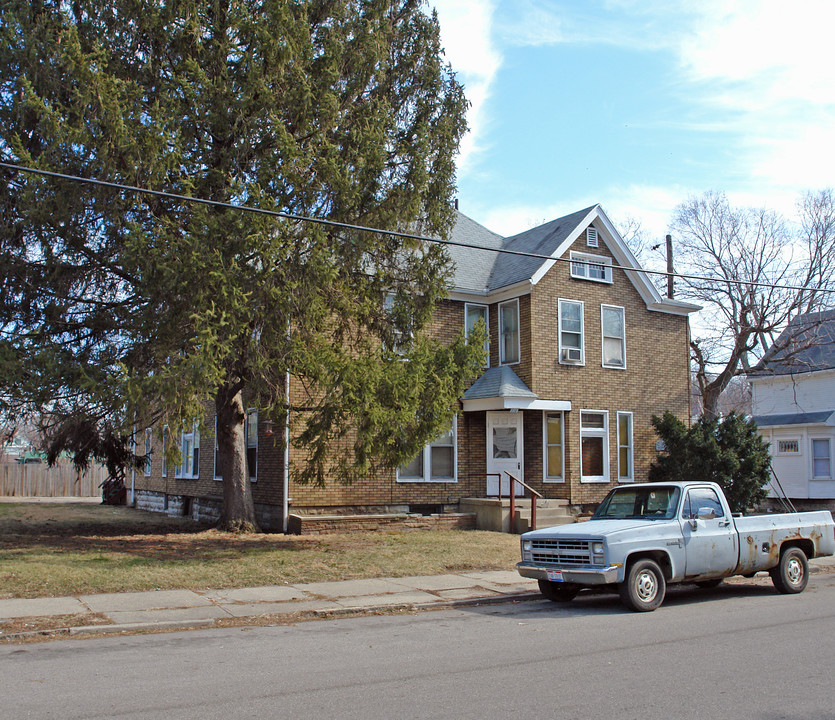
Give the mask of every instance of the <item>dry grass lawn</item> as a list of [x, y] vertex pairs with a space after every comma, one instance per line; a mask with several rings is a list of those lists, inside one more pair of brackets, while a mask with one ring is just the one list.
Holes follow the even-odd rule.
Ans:
[[97, 593], [186, 588], [197, 590], [363, 578], [426, 575], [460, 571], [513, 569], [518, 555], [518, 536], [478, 531], [388, 531], [308, 537], [273, 534], [231, 536], [182, 519], [120, 507], [89, 505], [12, 503], [0, 505], [0, 598], [59, 596]]

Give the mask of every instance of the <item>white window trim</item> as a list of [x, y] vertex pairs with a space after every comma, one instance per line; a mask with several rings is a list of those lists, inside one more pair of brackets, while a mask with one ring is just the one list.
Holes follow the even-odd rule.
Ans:
[[[801, 449], [801, 441], [799, 437], [793, 437], [791, 438], [775, 438], [772, 444], [776, 446], [774, 454], [776, 456], [799, 456], [802, 454]], [[780, 450], [780, 443], [795, 443], [797, 447], [797, 450], [791, 451]]]
[[[500, 365], [517, 365], [521, 363], [521, 323], [519, 298], [500, 303], [498, 307], [499, 321], [499, 355]], [[502, 311], [503, 306], [515, 304], [516, 310], [517, 338], [517, 360], [513, 361], [506, 361], [504, 358], [504, 347], [502, 327], [503, 323], [502, 320], [503, 316]]]
[[[572, 278], [601, 283], [609, 284], [613, 284], [612, 273], [612, 259], [607, 256], [603, 256], [595, 254], [572, 251], [570, 253], [570, 274]], [[604, 278], [595, 278], [589, 276], [589, 264], [597, 266], [602, 266]]]
[[215, 481], [222, 481], [222, 474], [221, 474], [218, 461], [219, 457], [219, 449], [217, 435], [217, 417], [215, 414], [214, 423], [214, 463], [213, 476]]
[[[196, 450], [199, 458], [200, 442], [199, 426], [195, 421], [190, 432], [181, 431], [179, 448], [182, 456], [181, 461], [175, 471], [175, 478], [182, 479], [197, 479], [199, 476], [199, 459], [198, 462], [198, 472], [194, 474], [194, 453]], [[188, 458], [183, 452], [183, 446], [187, 436], [192, 436], [192, 452]], [[189, 467], [189, 472], [185, 472], [185, 467]]]
[[[246, 453], [248, 454], [251, 447], [255, 447], [256, 461], [256, 472], [254, 476], [250, 474], [248, 461], [247, 464], [247, 472], [250, 482], [257, 482], [258, 466], [258, 452], [259, 448], [258, 435], [258, 410], [255, 408], [249, 408], [246, 413], [245, 438]], [[255, 415], [255, 433], [254, 444], [250, 445], [249, 428], [249, 420], [251, 415]]]
[[[605, 410], [581, 409], [580, 414], [579, 430], [580, 436], [580, 452], [579, 456], [580, 464], [580, 479], [581, 483], [608, 483], [610, 474], [609, 469], [609, 412]], [[597, 476], [587, 476], [583, 474], [582, 461], [582, 449], [584, 437], [601, 437], [603, 440], [603, 475]], [[587, 429], [584, 431], [582, 420], [584, 414], [602, 414], [604, 417], [604, 427], [600, 429]]]
[[153, 430], [149, 428], [145, 430], [144, 448], [145, 459], [143, 467], [143, 473], [144, 477], [151, 477], [151, 456], [153, 448], [152, 437]]
[[[618, 482], [634, 482], [634, 419], [633, 412], [617, 411], [617, 446]], [[622, 447], [627, 447], [629, 456], [629, 469], [630, 471], [628, 475], [622, 475], [622, 469], [620, 466], [620, 461], [621, 457], [620, 452]], [[629, 437], [626, 444], [622, 443], [621, 432], [621, 425], [620, 421], [621, 417], [629, 417]]]
[[[810, 437], [809, 441], [810, 453], [810, 477], [814, 480], [828, 480], [832, 479], [832, 466], [833, 462], [832, 455], [832, 438], [825, 436], [823, 437]], [[829, 467], [829, 475], [815, 475], [815, 463], [816, 457], [814, 451], [814, 445], [815, 441], [826, 441], [829, 451], [828, 455]]]
[[[581, 366], [585, 366], [585, 338], [584, 315], [584, 301], [559, 298], [558, 301], [558, 363], [566, 365]], [[563, 351], [567, 348], [563, 344], [562, 340], [563, 336], [563, 313], [562, 309], [564, 304], [580, 305], [580, 361], [571, 361], [563, 359]]]
[[[609, 369], [626, 370], [626, 327], [625, 308], [620, 306], [601, 304], [601, 353], [602, 367]], [[619, 338], [616, 336], [608, 336], [612, 338], [620, 339], [623, 359], [623, 365], [605, 364], [605, 342], [606, 336], [604, 333], [604, 322], [603, 318], [605, 309], [616, 310], [620, 311], [622, 318], [623, 335]]]
[[[543, 478], [543, 482], [550, 483], [565, 483], [565, 418], [563, 412], [543, 411], [542, 415], [543, 433], [543, 461], [542, 466]], [[548, 475], [548, 416], [558, 416], [560, 421], [562, 443], [560, 456], [561, 470], [559, 476], [552, 475]]]
[[457, 425], [457, 416], [455, 416], [452, 423], [453, 439], [453, 466], [454, 476], [451, 478], [431, 478], [431, 450], [433, 443], [428, 443], [422, 448], [421, 452], [423, 455], [423, 477], [401, 477], [399, 466], [396, 471], [396, 481], [399, 483], [445, 483], [449, 484], [458, 482], [458, 448]]
[[167, 457], [166, 453], [167, 449], [167, 442], [169, 434], [169, 429], [168, 425], [164, 425], [162, 429], [162, 441], [161, 464], [161, 477], [166, 478], [167, 476]]
[[[403, 331], [396, 329], [393, 330], [394, 334], [394, 346], [388, 349], [392, 352], [401, 356], [407, 353], [414, 338], [414, 333], [411, 321], [408, 331]], [[396, 296], [392, 293], [388, 293], [384, 296], [383, 303], [383, 310], [390, 317], [393, 313], [396, 300]]]
[[484, 310], [484, 319], [487, 336], [485, 342], [485, 348], [486, 356], [484, 368], [490, 368], [490, 336], [489, 313], [489, 305], [476, 303], [465, 303], [465, 333], [468, 332], [469, 322], [468, 324], [469, 307], [476, 307]]

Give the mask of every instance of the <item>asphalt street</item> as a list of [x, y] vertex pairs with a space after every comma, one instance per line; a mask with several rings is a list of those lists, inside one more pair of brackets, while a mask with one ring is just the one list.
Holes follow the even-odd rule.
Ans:
[[653, 613], [638, 614], [625, 611], [615, 595], [582, 595], [568, 607], [539, 600], [433, 611], [310, 621], [292, 625], [74, 639], [35, 644], [0, 646], [0, 715], [4, 718], [138, 718], [144, 720], [244, 718], [506, 718], [511, 717], [616, 719], [725, 718], [760, 720], [835, 718], [835, 693], [831, 678], [835, 649], [831, 639], [835, 624], [835, 575], [816, 574], [804, 594], [780, 596], [767, 583], [730, 583], [708, 591], [689, 586], [672, 588], [664, 605]]

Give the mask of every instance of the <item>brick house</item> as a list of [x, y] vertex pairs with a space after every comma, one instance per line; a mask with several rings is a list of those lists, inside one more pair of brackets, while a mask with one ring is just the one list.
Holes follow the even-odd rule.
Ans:
[[[500, 237], [459, 212], [448, 250], [457, 267], [448, 298], [438, 306], [429, 331], [443, 339], [483, 319], [489, 330], [489, 362], [465, 393], [451, 431], [427, 445], [417, 459], [393, 471], [345, 486], [336, 478], [323, 488], [294, 484], [287, 473], [296, 452], [291, 448], [285, 466], [284, 433], [259, 420], [254, 408], [248, 418], [248, 446], [255, 504], [263, 528], [286, 529], [289, 515], [316, 516], [340, 514], [453, 513], [465, 499], [508, 495], [508, 472], [548, 498], [560, 498], [577, 507], [596, 503], [617, 483], [643, 480], [655, 453], [655, 436], [649, 420], [669, 409], [686, 421], [689, 416], [689, 314], [699, 307], [660, 296], [599, 205], [574, 213], [509, 238]], [[184, 465], [171, 471], [157, 454], [135, 480], [136, 506], [198, 516], [215, 512], [222, 492], [215, 471], [212, 419], [206, 419], [202, 438], [197, 430], [177, 439], [184, 452]], [[302, 405], [301, 389], [291, 382], [291, 392]], [[153, 438], [147, 434], [146, 449], [152, 450]]]

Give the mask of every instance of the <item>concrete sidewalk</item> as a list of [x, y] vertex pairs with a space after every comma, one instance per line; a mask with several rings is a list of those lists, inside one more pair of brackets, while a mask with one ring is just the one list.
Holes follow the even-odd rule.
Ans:
[[[0, 640], [20, 638], [32, 635], [79, 634], [168, 629], [217, 625], [223, 621], [242, 621], [267, 616], [271, 620], [311, 617], [334, 617], [396, 609], [415, 610], [540, 598], [536, 581], [520, 577], [514, 570], [397, 578], [385, 578], [205, 591], [171, 590], [26, 599], [0, 599], [0, 622], [28, 618], [60, 618], [96, 614], [103, 624], [68, 627], [49, 626], [45, 629], [11, 633], [0, 632]], [[835, 556], [809, 560], [810, 573], [835, 573]], [[770, 582], [766, 574], [761, 573], [757, 581]], [[751, 582], [740, 578], [732, 578], [729, 582]]]
[[[171, 590], [26, 599], [0, 599], [0, 622], [22, 618], [42, 618], [92, 614], [105, 618], [105, 624], [35, 631], [27, 634], [55, 634], [61, 631], [70, 634], [95, 633], [212, 625], [219, 621], [268, 616], [299, 616], [326, 617], [396, 609], [418, 610], [477, 603], [525, 599], [538, 596], [536, 581], [522, 578], [514, 571], [491, 571], [418, 577], [370, 579], [207, 591]], [[28, 633], [3, 634], [0, 630], [0, 639], [24, 636]]]

